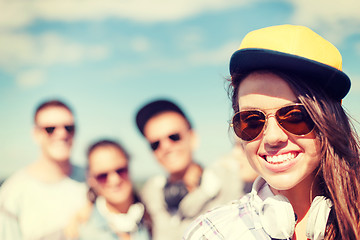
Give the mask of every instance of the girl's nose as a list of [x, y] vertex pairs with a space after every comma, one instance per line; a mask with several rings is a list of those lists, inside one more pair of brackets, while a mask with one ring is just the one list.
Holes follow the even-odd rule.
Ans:
[[286, 132], [280, 127], [274, 115], [269, 115], [267, 120], [265, 128], [263, 134], [263, 139], [264, 143], [269, 145], [271, 146], [275, 146], [280, 144], [278, 143], [282, 143], [287, 141], [288, 140], [288, 136]]

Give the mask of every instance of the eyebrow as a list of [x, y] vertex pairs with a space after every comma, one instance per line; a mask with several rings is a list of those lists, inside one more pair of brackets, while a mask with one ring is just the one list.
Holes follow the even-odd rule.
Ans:
[[239, 107], [239, 111], [250, 110], [263, 110], [261, 111], [273, 110], [288, 106], [295, 104], [300, 104], [302, 103], [298, 100], [296, 100], [296, 101], [285, 104], [277, 107], [271, 108], [262, 108], [250, 106], [244, 106], [240, 108], [240, 105]]

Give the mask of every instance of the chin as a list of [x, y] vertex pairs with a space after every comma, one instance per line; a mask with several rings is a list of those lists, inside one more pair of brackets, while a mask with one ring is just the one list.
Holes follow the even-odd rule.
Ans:
[[59, 156], [52, 158], [57, 162], [65, 162], [69, 161], [70, 157], [71, 156], [66, 155], [68, 156], [59, 157]]
[[177, 162], [177, 164], [171, 164], [166, 167], [167, 171], [174, 174], [178, 173], [182, 173], [187, 169], [190, 164], [186, 163], [181, 163]]
[[115, 205], [124, 203], [125, 202], [128, 200], [131, 194], [132, 193], [120, 192], [122, 193], [113, 194], [109, 194], [106, 198], [107, 201]]
[[61, 150], [49, 152], [49, 154], [51, 157], [52, 158], [60, 161], [64, 161], [69, 159], [71, 154], [70, 153], [69, 149], [63, 149], [65, 150]]
[[169, 166], [171, 167], [167, 168], [167, 171], [171, 174], [177, 174], [184, 173], [184, 172], [186, 168], [181, 166], [180, 166], [176, 168], [173, 166]]
[[127, 199], [123, 197], [125, 196], [121, 196], [113, 197], [114, 196], [106, 198], [106, 201], [114, 205], [116, 205], [124, 203], [126, 200]]
[[290, 177], [291, 178], [284, 176], [279, 176], [273, 177], [263, 177], [270, 186], [275, 189], [280, 191], [284, 191], [289, 190], [293, 188], [298, 185], [299, 182], [295, 182], [293, 181], [294, 179]]
[[270, 186], [274, 189], [280, 191], [286, 191], [290, 190], [295, 187], [294, 185], [284, 184], [278, 183], [280, 184], [271, 184], [269, 183]]

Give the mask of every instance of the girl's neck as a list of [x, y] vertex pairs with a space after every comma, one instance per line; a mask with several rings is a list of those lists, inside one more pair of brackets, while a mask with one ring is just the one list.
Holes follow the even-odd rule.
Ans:
[[277, 190], [271, 187], [272, 192], [275, 194], [280, 194], [286, 197], [290, 202], [297, 216], [299, 221], [305, 216], [309, 209], [314, 198], [318, 195], [320, 195], [320, 192], [318, 180], [315, 178], [315, 174], [311, 174], [300, 183], [294, 187], [288, 190]]
[[295, 233], [293, 239], [302, 240], [306, 240], [306, 231], [308, 215], [311, 204], [315, 196], [319, 195], [320, 191], [318, 188], [317, 180], [312, 176], [310, 176], [305, 179], [299, 184], [293, 188], [288, 190], [278, 190], [271, 188], [272, 192], [275, 194], [280, 194], [286, 197], [290, 202], [297, 217], [297, 222], [295, 226]]

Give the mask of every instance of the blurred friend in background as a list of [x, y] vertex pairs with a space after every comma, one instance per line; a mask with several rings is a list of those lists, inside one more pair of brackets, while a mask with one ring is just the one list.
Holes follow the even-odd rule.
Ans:
[[90, 188], [89, 195], [89, 199], [92, 204], [86, 205], [81, 209], [75, 219], [75, 227], [80, 227], [77, 229], [72, 229], [68, 238], [84, 240], [98, 239], [105, 240], [147, 240], [151, 239], [152, 230], [151, 227], [151, 220], [139, 198], [135, 191], [129, 172], [129, 156], [126, 150], [117, 142], [112, 140], [105, 139], [94, 143], [89, 147], [87, 155], [88, 159], [88, 183]]
[[33, 138], [39, 146], [39, 155], [36, 161], [25, 167], [19, 170], [7, 179], [0, 189], [0, 239], [8, 240], [19, 239], [63, 239], [63, 229], [74, 214], [86, 201], [86, 196], [85, 173], [84, 169], [77, 167], [71, 164], [70, 159], [75, 131], [75, 120], [71, 108], [63, 102], [58, 100], [52, 100], [41, 103], [37, 108], [34, 117]]
[[148, 142], [158, 163], [162, 166], [166, 174], [153, 177], [146, 182], [141, 192], [141, 196], [148, 209], [153, 221], [153, 236], [155, 240], [159, 240], [180, 239], [188, 224], [200, 214], [218, 205], [237, 198], [240, 190], [230, 191], [225, 186], [229, 184], [222, 179], [213, 168], [203, 168], [194, 158], [194, 152], [198, 145], [198, 137], [189, 120], [185, 114], [178, 105], [173, 102], [166, 99], [159, 99], [147, 103], [138, 110], [136, 117], [136, 122], [140, 132]]

